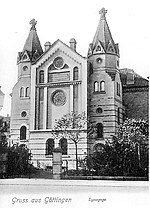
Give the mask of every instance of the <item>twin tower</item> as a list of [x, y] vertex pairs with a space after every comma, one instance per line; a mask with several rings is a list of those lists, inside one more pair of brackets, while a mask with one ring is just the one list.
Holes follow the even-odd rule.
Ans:
[[23, 49], [18, 55], [17, 63], [18, 67], [18, 80], [12, 91], [11, 116], [11, 139], [12, 143], [26, 144], [31, 150], [33, 156], [32, 160], [35, 166], [47, 167], [52, 165], [52, 156], [53, 148], [59, 143], [63, 151], [63, 165], [67, 161], [70, 168], [75, 168], [75, 150], [74, 143], [66, 138], [62, 138], [59, 142], [54, 141], [51, 132], [57, 119], [61, 118], [63, 115], [73, 111], [77, 113], [85, 112], [89, 121], [95, 125], [95, 131], [91, 137], [87, 139], [87, 134], [83, 133], [82, 138], [78, 145], [78, 155], [81, 159], [94, 151], [97, 151], [105, 141], [106, 138], [110, 138], [116, 131], [123, 119], [124, 109], [122, 102], [122, 86], [120, 78], [119, 63], [119, 50], [118, 45], [113, 40], [106, 18], [106, 11], [103, 7], [100, 12], [100, 18], [96, 32], [92, 42], [89, 46], [88, 54], [86, 58], [76, 52], [76, 40], [72, 38], [69, 46], [58, 39], [52, 45], [49, 41], [45, 43], [45, 50], [42, 49], [36, 30], [36, 20], [30, 20], [31, 28]]

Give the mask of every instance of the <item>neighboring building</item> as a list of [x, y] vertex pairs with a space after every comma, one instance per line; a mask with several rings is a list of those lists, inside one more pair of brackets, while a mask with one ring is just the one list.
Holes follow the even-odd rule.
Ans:
[[4, 103], [4, 99], [5, 95], [1, 90], [1, 85], [0, 87], [0, 111], [1, 111]]
[[135, 73], [133, 70], [129, 69], [121, 69], [120, 71], [123, 89], [123, 103], [125, 107], [125, 115], [127, 118], [131, 118], [142, 119], [148, 120], [149, 116], [149, 81], [146, 79]]
[[[142, 94], [144, 98], [143, 101], [144, 105], [140, 105], [141, 111], [140, 118], [148, 118], [148, 109], [145, 110], [142, 108], [148, 105], [148, 81], [141, 77], [137, 80], [145, 84], [136, 88], [135, 85], [138, 75], [135, 78], [129, 85], [128, 70], [119, 70], [119, 48], [113, 39], [105, 17], [107, 11], [103, 8], [100, 12], [101, 16], [93, 41], [89, 47], [87, 59], [76, 52], [76, 40], [71, 38], [69, 46], [58, 40], [52, 44], [48, 42], [45, 43], [45, 51], [43, 52], [36, 30], [36, 22], [34, 19], [29, 23], [32, 25], [27, 39], [22, 52], [18, 52], [18, 58], [17, 62], [18, 68], [18, 80], [12, 91], [11, 118], [11, 141], [21, 143], [26, 143], [31, 150], [33, 156], [32, 160], [35, 166], [39, 166], [39, 164], [44, 167], [52, 165], [52, 150], [56, 144], [52, 136], [51, 132], [55, 124], [55, 120], [61, 118], [63, 115], [72, 111], [80, 113], [85, 112], [88, 118], [96, 127], [96, 135], [88, 139], [86, 133], [83, 133], [83, 138], [78, 145], [78, 155], [80, 159], [100, 148], [100, 144], [105, 142], [105, 138], [109, 138], [115, 133], [126, 114], [131, 117], [137, 114], [131, 113], [130, 96], [134, 95], [136, 103], [140, 101], [138, 98]], [[66, 141], [65, 138], [59, 143], [65, 146], [65, 151], [63, 155], [63, 162], [68, 161], [69, 168], [75, 168], [75, 150], [74, 143], [70, 141]], [[133, 88], [138, 90], [133, 92]]]

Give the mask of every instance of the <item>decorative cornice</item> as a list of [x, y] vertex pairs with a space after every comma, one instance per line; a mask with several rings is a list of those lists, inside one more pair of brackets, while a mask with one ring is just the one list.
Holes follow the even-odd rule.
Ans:
[[64, 51], [60, 49], [59, 50], [71, 59], [78, 64], [82, 65], [81, 64], [81, 63], [77, 61], [77, 60], [72, 57], [67, 53]]
[[[59, 48], [58, 48], [46, 58], [44, 59], [42, 63], [41, 63], [35, 68], [37, 69], [41, 68], [51, 57], [59, 51], [63, 53], [67, 56], [72, 60], [78, 64], [81, 65], [81, 63], [77, 61], [77, 60], [72, 57], [67, 53], [63, 50], [62, 50]], [[34, 62], [33, 64], [35, 64]]]
[[[59, 51], [59, 48], [58, 48], [46, 58], [43, 60], [44, 61], [40, 63], [36, 68], [37, 69], [41, 68], [54, 54]], [[33, 64], [35, 64], [34, 62]]]
[[57, 83], [59, 82], [55, 83], [51, 83], [41, 84], [36, 85], [36, 87], [49, 87], [62, 86], [75, 85], [77, 85], [82, 83], [82, 81], [71, 81], [69, 82], [61, 82]]

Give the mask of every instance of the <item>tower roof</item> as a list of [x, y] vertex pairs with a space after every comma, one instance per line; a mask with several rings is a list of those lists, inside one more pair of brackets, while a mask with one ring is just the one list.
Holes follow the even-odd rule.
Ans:
[[104, 9], [106, 8], [102, 8], [99, 13], [100, 14], [100, 18], [96, 32], [94, 37], [93, 40], [92, 44], [90, 44], [91, 50], [94, 51], [98, 46], [103, 48], [103, 52], [107, 53], [111, 53], [111, 52], [116, 54], [119, 55], [119, 53], [118, 44], [115, 44], [113, 39], [107, 22], [106, 17], [107, 10]]
[[31, 26], [31, 28], [28, 36], [25, 43], [23, 50], [20, 55], [19, 59], [21, 60], [22, 56], [26, 50], [28, 54], [31, 61], [35, 61], [37, 58], [43, 54], [43, 49], [42, 49], [40, 41], [37, 34], [36, 27], [35, 27], [37, 23], [38, 22], [34, 20], [36, 19], [32, 19], [30, 22]]

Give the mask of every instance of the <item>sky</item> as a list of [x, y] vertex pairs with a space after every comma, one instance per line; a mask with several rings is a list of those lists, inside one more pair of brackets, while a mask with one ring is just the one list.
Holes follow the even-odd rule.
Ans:
[[120, 55], [120, 68], [127, 68], [134, 69], [135, 72], [146, 78], [149, 74], [150, 63], [149, 59], [150, 30], [150, 26], [149, 22], [150, 18], [149, 5], [149, 0], [95, 0], [44, 0], [40, 1], [36, 0], [6, 0], [1, 2], [0, 23], [1, 30], [0, 33], [0, 83], [1, 89], [5, 94], [4, 106], [0, 114], [1, 115], [5, 116], [10, 113], [11, 105], [11, 99], [9, 94], [11, 93], [13, 87], [17, 81], [17, 64], [16, 66], [18, 52], [22, 51], [24, 45], [30, 29], [29, 23], [31, 19], [35, 18], [37, 22], [36, 29], [43, 49], [46, 41], [50, 41], [52, 43], [58, 39], [69, 45], [69, 41], [71, 38], [75, 38], [77, 42], [77, 52], [86, 57], [89, 45], [92, 41], [100, 18], [99, 11], [103, 7], [108, 10], [106, 18], [115, 43], [119, 43]]

